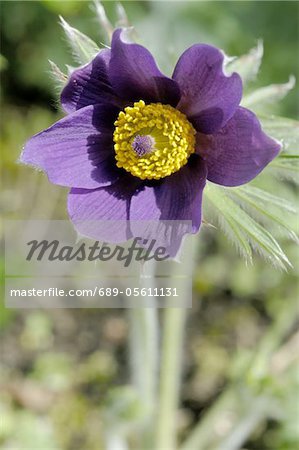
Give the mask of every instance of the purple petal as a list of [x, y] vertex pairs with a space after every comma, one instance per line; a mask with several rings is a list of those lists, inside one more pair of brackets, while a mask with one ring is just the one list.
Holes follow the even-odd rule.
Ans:
[[226, 76], [223, 72], [223, 65], [224, 57], [220, 50], [209, 45], [203, 44], [198, 44], [192, 46], [183, 53], [176, 66], [173, 74], [173, 78], [179, 85], [181, 90], [182, 96], [177, 108], [186, 114], [197, 130], [203, 133], [211, 134], [223, 127], [225, 124], [233, 115], [240, 102], [242, 95], [242, 82], [240, 76], [234, 72], [231, 76]]
[[90, 105], [62, 119], [49, 128], [32, 137], [25, 146], [21, 158], [21, 162], [35, 166], [45, 171], [51, 182], [64, 186], [86, 188], [90, 189], [112, 184], [119, 176], [120, 170], [116, 168], [115, 161], [112, 135], [113, 131], [113, 123], [119, 111], [114, 107], [105, 105]]
[[[175, 255], [181, 243], [184, 234], [197, 232], [201, 223], [201, 217], [202, 195], [206, 180], [207, 171], [204, 161], [195, 154], [189, 160], [188, 165], [185, 166], [178, 172], [165, 178], [161, 183], [157, 184], [141, 186], [134, 194], [131, 201], [130, 212], [131, 228], [134, 236], [146, 237], [151, 239], [155, 238], [160, 245], [166, 246], [172, 255]], [[152, 223], [141, 221], [153, 221]], [[169, 224], [168, 221], [175, 221]]]
[[248, 182], [257, 176], [264, 168], [264, 167], [278, 155], [280, 149], [280, 145], [264, 133], [256, 116], [250, 111], [240, 106], [231, 120], [219, 132], [212, 136], [198, 134], [197, 139], [197, 151], [206, 161], [208, 169], [208, 180], [224, 186], [237, 186]]
[[129, 210], [131, 197], [134, 191], [141, 181], [129, 175], [124, 175], [121, 179], [109, 187], [105, 187], [93, 190], [77, 189], [72, 189], [69, 194], [68, 201], [68, 209], [69, 215], [75, 226], [78, 232], [85, 236], [95, 239], [112, 242], [122, 242], [132, 237], [129, 224]]
[[111, 58], [109, 68], [109, 79], [116, 93], [122, 98], [132, 102], [142, 100], [148, 103], [153, 102], [161, 102], [176, 106], [180, 98], [180, 91], [177, 83], [173, 80], [163, 75], [158, 68], [152, 55], [147, 49], [140, 45], [128, 41], [126, 30], [117, 29], [113, 34], [111, 50]]
[[124, 106], [122, 102], [116, 98], [108, 78], [108, 67], [110, 59], [110, 50], [104, 48], [90, 63], [76, 70], [72, 73], [68, 82], [61, 93], [61, 103], [64, 109], [68, 114], [86, 106], [101, 103], [114, 103], [122, 109]]

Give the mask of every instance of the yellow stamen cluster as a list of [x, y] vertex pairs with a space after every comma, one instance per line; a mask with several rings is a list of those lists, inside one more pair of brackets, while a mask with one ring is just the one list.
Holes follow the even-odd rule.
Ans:
[[[117, 166], [124, 169], [133, 175], [142, 179], [159, 179], [168, 176], [177, 171], [187, 163], [189, 157], [195, 150], [195, 130], [184, 114], [168, 105], [163, 105], [159, 103], [146, 104], [141, 100], [135, 103], [133, 107], [126, 107], [119, 115], [115, 123], [115, 129], [113, 137], [116, 156]], [[150, 136], [153, 147], [150, 151], [145, 154], [141, 155], [136, 152], [134, 148], [134, 140], [138, 136]]]

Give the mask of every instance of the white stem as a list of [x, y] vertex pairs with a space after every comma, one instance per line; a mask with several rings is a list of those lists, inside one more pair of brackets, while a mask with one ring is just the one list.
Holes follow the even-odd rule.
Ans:
[[164, 325], [164, 334], [162, 348], [161, 375], [160, 378], [160, 394], [158, 414], [157, 418], [156, 449], [174, 450], [176, 447], [176, 418], [179, 396], [179, 392], [181, 373], [181, 356], [184, 331], [184, 327], [186, 315], [186, 310], [182, 308], [168, 308], [165, 310]]
[[235, 391], [231, 388], [226, 388], [226, 390], [221, 393], [216, 402], [214, 402], [212, 406], [205, 414], [199, 423], [195, 427], [180, 448], [180, 450], [206, 450], [212, 448], [212, 442], [214, 442], [215, 433], [211, 433], [211, 430], [215, 430], [218, 429], [220, 423], [226, 420], [227, 411], [234, 411], [236, 407], [236, 404], [240, 404], [240, 400]]
[[267, 417], [271, 408], [271, 401], [267, 398], [262, 397], [254, 400], [251, 407], [247, 412], [235, 426], [226, 439], [223, 440], [219, 446], [215, 447], [215, 450], [237, 450], [241, 449], [243, 445], [262, 420]]
[[[158, 314], [154, 297], [149, 297], [144, 300], [144, 304], [139, 307], [129, 309], [130, 331], [130, 347], [131, 369], [133, 383], [139, 393], [141, 399], [145, 409], [147, 419], [144, 425], [149, 431], [144, 433], [144, 448], [149, 448], [152, 450], [148, 437], [151, 433], [150, 428], [156, 400], [157, 381], [158, 371], [158, 344], [159, 338], [158, 331]], [[155, 266], [153, 261], [151, 264], [147, 263], [143, 271], [141, 278], [141, 287], [150, 288], [151, 286], [153, 292], [155, 286], [154, 279]]]
[[106, 450], [128, 450], [128, 446], [125, 440], [121, 434], [116, 432], [118, 431], [114, 429], [110, 429], [106, 434]]
[[[164, 311], [163, 331], [159, 396], [159, 405], [157, 414], [155, 444], [156, 450], [175, 450], [177, 445], [176, 440], [176, 419], [179, 400], [181, 373], [185, 322], [187, 315], [187, 303], [179, 308], [171, 307], [171, 299], [168, 306]], [[189, 291], [189, 287], [190, 279], [180, 277], [181, 268], [178, 263], [177, 267], [173, 267], [172, 278], [172, 283], [180, 294], [186, 296]], [[188, 255], [188, 260], [183, 263], [186, 270], [186, 263], [189, 267], [191, 276], [194, 262], [192, 251], [195, 247], [194, 245]], [[189, 236], [189, 245], [192, 237]]]
[[155, 309], [151, 308], [133, 308], [129, 310], [130, 322], [130, 337], [131, 359], [131, 367], [133, 383], [142, 397], [143, 401], [148, 407], [152, 406], [154, 399], [156, 386], [158, 350], [157, 340], [157, 313]]

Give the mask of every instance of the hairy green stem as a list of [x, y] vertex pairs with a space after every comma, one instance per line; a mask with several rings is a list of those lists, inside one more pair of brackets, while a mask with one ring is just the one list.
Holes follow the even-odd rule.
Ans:
[[[158, 342], [159, 338], [158, 319], [158, 314], [156, 306], [156, 301], [154, 297], [143, 298], [144, 303], [137, 307], [129, 308], [130, 334], [130, 353], [132, 380], [135, 387], [139, 395], [145, 410], [145, 421], [142, 427], [142, 435], [139, 440], [142, 444], [142, 450], [147, 449], [152, 450], [151, 436], [151, 425], [156, 398], [156, 390], [158, 371]], [[154, 262], [144, 265], [140, 281], [140, 287], [153, 289], [155, 286], [154, 280], [155, 268]]]
[[[182, 355], [184, 336], [184, 331], [187, 314], [187, 308], [188, 299], [186, 299], [189, 289], [190, 278], [181, 277], [181, 271], [182, 267], [178, 264], [174, 264], [171, 281], [173, 285], [184, 299], [184, 305], [182, 302], [181, 307], [173, 307], [170, 299], [164, 311], [161, 362], [160, 375], [159, 398], [156, 425], [155, 446], [154, 448], [158, 450], [173, 450], [177, 447], [176, 436], [176, 419], [179, 400], [182, 360]], [[191, 275], [193, 268], [193, 255], [194, 247], [189, 247], [188, 260], [184, 262], [184, 270], [189, 269], [189, 275]], [[187, 244], [191, 244], [191, 236]], [[190, 266], [187, 269], [186, 265]]]
[[121, 433], [119, 433], [117, 429], [111, 429], [107, 431], [106, 432], [106, 450], [128, 450], [128, 446], [125, 439]]
[[158, 412], [157, 417], [156, 442], [155, 448], [161, 450], [174, 450], [176, 447], [176, 416], [179, 397], [179, 390], [181, 371], [181, 356], [186, 310], [182, 308], [167, 308], [165, 311], [164, 324], [164, 334], [162, 348], [161, 370], [160, 381], [160, 395]]
[[253, 399], [251, 405], [249, 405], [245, 415], [235, 424], [232, 431], [228, 435], [220, 444], [216, 446], [213, 450], [239, 450], [249, 437], [256, 428], [261, 421], [266, 418], [271, 410], [272, 404], [271, 398], [263, 397], [260, 397]]
[[195, 427], [187, 438], [187, 439], [180, 448], [180, 450], [205, 450], [211, 446], [211, 441], [214, 441], [215, 433], [210, 430], [217, 430], [217, 425], [228, 412], [234, 410], [237, 403], [237, 395], [234, 389], [228, 387], [219, 397], [213, 405], [205, 414], [200, 422]]

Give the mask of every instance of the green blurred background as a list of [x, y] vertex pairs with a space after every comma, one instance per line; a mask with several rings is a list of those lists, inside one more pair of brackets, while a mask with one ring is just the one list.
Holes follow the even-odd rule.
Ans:
[[[299, 446], [298, 421], [299, 417], [298, 398], [299, 377], [292, 360], [296, 323], [298, 287], [294, 270], [282, 274], [257, 257], [253, 266], [246, 266], [220, 232], [206, 228], [202, 230], [198, 260], [194, 281], [194, 306], [188, 317], [183, 366], [183, 387], [177, 425], [182, 438], [228, 388], [238, 389], [240, 384], [254, 396], [268, 396], [273, 403], [273, 417], [261, 417], [242, 448], [250, 450], [293, 450]], [[104, 310], [11, 311], [2, 306], [0, 318], [1, 334], [1, 417], [0, 448], [26, 449], [101, 450], [105, 417], [113, 391], [129, 381], [126, 344], [128, 328], [124, 311]], [[31, 135], [47, 127], [62, 116], [58, 103], [59, 92], [50, 74], [48, 59], [52, 60], [65, 72], [65, 64], [74, 65], [58, 19], [59, 13], [73, 26], [88, 34], [95, 42], [104, 42], [105, 36], [97, 21], [90, 2], [80, 1], [1, 1], [1, 90], [2, 100], [1, 133], [2, 191], [1, 205], [6, 218], [67, 218], [65, 205], [67, 190], [50, 184], [45, 175], [16, 163], [24, 143]], [[244, 55], [259, 39], [263, 39], [265, 54], [259, 78], [252, 86], [286, 82], [291, 74], [298, 75], [298, 2], [227, 1], [161, 2], [123, 2], [130, 21], [136, 28], [140, 39], [153, 53], [166, 73], [170, 73], [179, 53], [195, 42], [207, 42], [223, 49], [230, 55]], [[295, 118], [298, 114], [298, 96], [294, 91], [276, 106], [270, 112]], [[209, 431], [220, 439], [230, 422], [234, 424], [234, 417], [226, 414], [226, 422]], [[297, 256], [293, 243], [281, 242], [294, 265]], [[115, 2], [103, 2], [111, 20], [116, 21]], [[284, 357], [291, 361], [283, 370], [277, 368]], [[252, 400], [241, 395], [244, 402], [242, 413], [246, 416], [246, 406]]]

